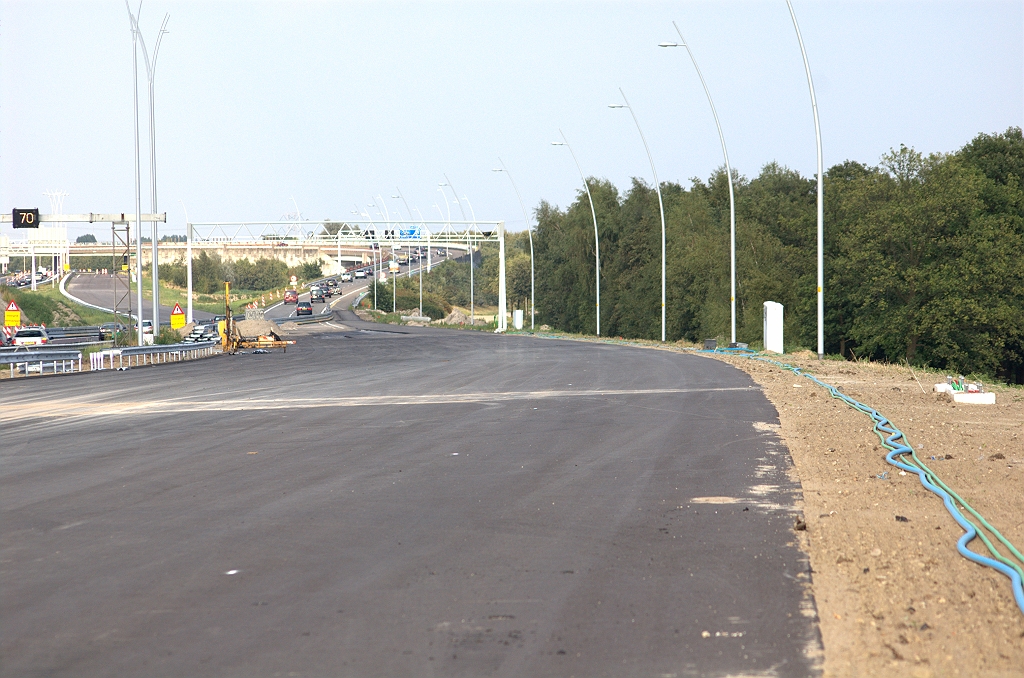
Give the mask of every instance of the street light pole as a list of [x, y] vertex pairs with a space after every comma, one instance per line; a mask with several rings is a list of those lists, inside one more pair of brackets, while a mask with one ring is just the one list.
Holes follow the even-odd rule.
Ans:
[[[139, 12], [133, 15], [127, 0], [125, 0], [134, 28], [142, 47], [147, 74], [150, 107], [149, 114], [151, 166], [151, 212], [157, 214], [156, 146], [155, 141], [155, 72], [158, 54], [163, 35], [167, 33], [166, 26], [169, 19], [169, 13], [165, 15], [155, 42], [153, 54], [151, 60], [138, 24], [141, 7], [140, 0]], [[151, 233], [152, 261], [153, 323], [154, 327], [154, 333], [158, 333], [160, 328], [159, 311], [158, 232], [158, 223], [154, 220]]]
[[601, 336], [600, 321], [600, 267], [598, 226], [596, 218], [596, 213], [589, 186], [576, 157], [563, 132], [559, 129], [563, 142], [550, 142], [556, 146], [564, 146], [568, 148], [576, 164], [588, 196], [588, 200], [591, 208], [595, 233], [595, 268], [596, 290], [596, 335]]
[[534, 251], [532, 237], [532, 229], [530, 221], [519, 191], [510, 172], [508, 171], [500, 157], [499, 162], [503, 167], [493, 169], [494, 172], [504, 172], [509, 178], [513, 186], [519, 200], [526, 222], [530, 245], [531, 265], [531, 330], [534, 330], [535, 318], [535, 282], [534, 259]]
[[[142, 306], [143, 299], [142, 286], [142, 270], [141, 259], [142, 253], [141, 230], [141, 189], [140, 176], [141, 172], [139, 140], [138, 105], [138, 83], [137, 52], [138, 30], [136, 22], [127, 0], [125, 0], [129, 13], [133, 44], [133, 75], [134, 109], [135, 157], [135, 188], [136, 210], [136, 282], [138, 313], [137, 318], [137, 338], [139, 347], [143, 345]], [[35, 274], [33, 270], [33, 282]]]
[[650, 162], [658, 196], [661, 221], [661, 337], [662, 342], [666, 342], [666, 242], [664, 209], [660, 185], [650, 151], [636, 116], [627, 99], [623, 90], [619, 88], [625, 102], [625, 105], [609, 105], [609, 108], [625, 108], [629, 110], [639, 132]]
[[707, 96], [718, 131], [723, 152], [727, 173], [730, 204], [730, 249], [731, 271], [731, 291], [730, 295], [731, 315], [731, 343], [735, 344], [737, 340], [736, 335], [736, 229], [733, 179], [725, 139], [709, 89], [692, 52], [676, 23], [672, 22], [680, 38], [681, 44], [665, 42], [658, 45], [662, 47], [675, 47], [682, 46], [686, 48]]
[[823, 269], [823, 164], [821, 138], [818, 111], [811, 72], [802, 38], [795, 14], [790, 0], [786, 0], [798, 40], [803, 60], [810, 93], [815, 128], [817, 155], [817, 344], [818, 360], [822, 359], [824, 355], [824, 334]]

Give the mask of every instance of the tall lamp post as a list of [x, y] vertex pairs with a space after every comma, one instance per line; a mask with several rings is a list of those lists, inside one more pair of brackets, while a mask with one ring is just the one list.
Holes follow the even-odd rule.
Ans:
[[[157, 210], [156, 150], [155, 141], [155, 72], [158, 54], [163, 35], [167, 33], [166, 26], [170, 16], [166, 13], [159, 30], [151, 59], [147, 49], [138, 24], [140, 14], [132, 14], [128, 0], [125, 0], [133, 26], [133, 30], [141, 43], [147, 74], [150, 107], [149, 116], [151, 164], [151, 213], [156, 214]], [[155, 220], [152, 224], [152, 281], [153, 303], [153, 324], [155, 333], [159, 333], [159, 284], [158, 261], [158, 224]], [[140, 2], [139, 13], [142, 7]]]
[[[136, 237], [136, 284], [138, 313], [137, 318], [137, 339], [139, 347], [143, 345], [142, 306], [143, 297], [142, 290], [142, 278], [141, 257], [142, 253], [141, 230], [141, 185], [140, 176], [141, 172], [140, 159], [138, 114], [138, 84], [137, 51], [138, 31], [134, 16], [126, 1], [129, 13], [133, 44], [133, 75], [134, 109], [135, 159]], [[33, 282], [35, 274], [33, 270]], [[35, 265], [33, 261], [33, 269]]]
[[824, 325], [823, 276], [823, 168], [822, 149], [818, 111], [811, 72], [802, 38], [795, 14], [790, 0], [786, 0], [798, 40], [802, 56], [809, 88], [815, 128], [817, 155], [817, 341], [818, 345], [817, 350], [819, 361], [824, 355]]
[[659, 203], [661, 223], [661, 341], [666, 342], [666, 238], [664, 210], [660, 185], [650, 151], [636, 116], [625, 95], [623, 90], [618, 88], [626, 104], [609, 105], [609, 108], [627, 108], [634, 120], [648, 156], [655, 182]]
[[582, 180], [584, 184], [590, 205], [593, 219], [595, 234], [595, 269], [596, 291], [596, 335], [601, 336], [600, 321], [600, 280], [599, 245], [598, 226], [596, 218], [596, 213], [589, 186], [576, 157], [563, 132], [559, 128], [559, 132], [563, 140], [562, 142], [550, 142], [556, 146], [564, 146], [569, 149], [580, 174]]
[[531, 330], [534, 330], [535, 314], [535, 284], [534, 261], [534, 251], [532, 239], [532, 227], [520, 193], [511, 174], [507, 169], [503, 162], [499, 157], [499, 162], [502, 167], [493, 169], [494, 172], [504, 172], [509, 178], [520, 202], [526, 223], [529, 237], [531, 261]]
[[730, 249], [731, 271], [731, 291], [730, 295], [731, 315], [731, 343], [735, 344], [737, 340], [736, 335], [736, 222], [733, 180], [727, 149], [722, 129], [709, 89], [692, 52], [676, 23], [672, 22], [682, 43], [663, 42], [658, 45], [661, 47], [685, 47], [691, 59], [708, 99], [719, 135], [727, 172], [730, 204]]

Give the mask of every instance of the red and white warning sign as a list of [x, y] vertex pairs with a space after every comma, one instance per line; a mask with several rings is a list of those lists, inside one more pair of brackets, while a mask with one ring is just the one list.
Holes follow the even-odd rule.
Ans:
[[183, 311], [178, 303], [176, 303], [170, 315], [170, 322], [171, 328], [176, 330], [185, 327], [185, 316]]
[[21, 310], [13, 299], [6, 306], [4, 317], [4, 326], [12, 326], [16, 327], [21, 325]]

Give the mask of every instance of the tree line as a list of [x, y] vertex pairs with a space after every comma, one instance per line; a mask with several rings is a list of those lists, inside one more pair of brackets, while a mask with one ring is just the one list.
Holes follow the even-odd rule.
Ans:
[[[850, 160], [827, 169], [824, 180], [826, 352], [849, 358], [864, 358], [1000, 376], [1014, 383], [1024, 383], [1024, 140], [1019, 127], [1000, 134], [981, 134], [955, 153], [924, 155], [904, 146], [885, 155], [877, 167]], [[760, 345], [763, 301], [784, 303], [787, 350], [816, 347], [816, 181], [771, 162], [752, 181], [734, 174], [737, 230], [737, 340]], [[726, 173], [720, 169], [705, 182], [695, 178], [689, 191], [672, 182], [662, 183], [667, 235], [667, 339], [728, 338], [730, 317], [729, 199]], [[607, 180], [588, 179], [600, 232], [602, 334], [635, 338], [660, 339], [661, 227], [656, 190], [637, 178], [623, 195]], [[595, 332], [594, 228], [587, 196], [581, 188], [575, 201], [564, 210], [542, 201], [536, 211], [535, 254], [538, 320], [568, 332]]]
[[[1024, 383], [1024, 145], [1021, 128], [1012, 127], [1000, 134], [981, 134], [956, 152], [925, 155], [905, 146], [889, 151], [875, 167], [851, 160], [830, 167], [824, 176], [825, 352], [849, 359], [869, 359], [929, 366], [955, 372], [994, 375], [1014, 383]], [[761, 346], [763, 301], [783, 303], [786, 350], [816, 349], [816, 180], [771, 162], [752, 180], [734, 173], [737, 240], [737, 341]], [[667, 340], [729, 339], [730, 330], [729, 182], [722, 168], [706, 181], [694, 178], [688, 190], [673, 182], [662, 183], [667, 239]], [[623, 194], [607, 180], [587, 179], [598, 220], [601, 262], [601, 323], [603, 336], [660, 339], [661, 307], [661, 223], [656, 189], [636, 178]], [[594, 227], [587, 195], [581, 188], [572, 204], [562, 210], [543, 200], [535, 211], [537, 225], [533, 234], [537, 321], [568, 332], [593, 334], [596, 328]], [[507, 234], [507, 287], [511, 307], [528, 309], [530, 290], [529, 233]], [[469, 306], [469, 264], [455, 261], [442, 263], [424, 282], [425, 290], [455, 305]], [[497, 304], [497, 247], [487, 245], [478, 256], [474, 292], [477, 304]]]

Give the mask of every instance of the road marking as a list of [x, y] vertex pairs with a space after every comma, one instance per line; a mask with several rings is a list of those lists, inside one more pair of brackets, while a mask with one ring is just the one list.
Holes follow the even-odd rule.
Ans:
[[308, 398], [263, 398], [192, 401], [183, 399], [172, 399], [145, 401], [93, 401], [81, 400], [61, 403], [59, 410], [54, 410], [52, 402], [7, 404], [0, 413], [0, 422], [5, 423], [43, 418], [81, 418], [126, 415], [196, 412], [254, 411], [306, 408], [348, 407], [490, 403], [523, 400], [683, 394], [729, 391], [749, 391], [747, 386], [714, 388], [558, 390], [488, 393], [484, 392], [417, 395], [392, 395]]

